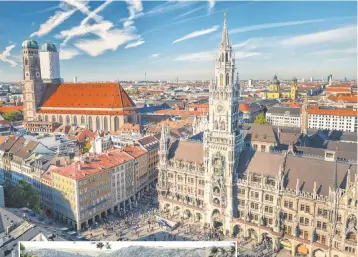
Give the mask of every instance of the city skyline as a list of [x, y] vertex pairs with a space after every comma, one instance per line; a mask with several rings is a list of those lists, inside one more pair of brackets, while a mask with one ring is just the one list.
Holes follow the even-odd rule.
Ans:
[[60, 2], [22, 2], [24, 12], [21, 19], [14, 19], [18, 4], [11, 2], [0, 2], [0, 6], [4, 13], [0, 19], [0, 33], [5, 40], [0, 41], [0, 81], [18, 81], [22, 79], [21, 42], [29, 37], [41, 44], [52, 41], [60, 51], [62, 76], [65, 81], [72, 81], [75, 75], [81, 80], [145, 80], [145, 75], [148, 80], [173, 80], [177, 77], [181, 80], [207, 80], [212, 78], [212, 70], [222, 28], [223, 13], [227, 11], [228, 19], [229, 37], [236, 54], [236, 65], [240, 74], [240, 79], [269, 79], [276, 73], [279, 79], [302, 78], [326, 78], [330, 73], [335, 78], [355, 79], [357, 67], [356, 47], [357, 43], [357, 6], [355, 2], [209, 2], [141, 2], [131, 3], [110, 1], [102, 2], [79, 2], [68, 0]]

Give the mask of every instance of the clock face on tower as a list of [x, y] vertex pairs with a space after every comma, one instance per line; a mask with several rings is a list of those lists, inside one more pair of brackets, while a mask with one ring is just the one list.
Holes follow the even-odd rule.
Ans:
[[224, 106], [223, 105], [219, 103], [219, 104], [216, 105], [216, 112], [220, 113], [224, 111]]

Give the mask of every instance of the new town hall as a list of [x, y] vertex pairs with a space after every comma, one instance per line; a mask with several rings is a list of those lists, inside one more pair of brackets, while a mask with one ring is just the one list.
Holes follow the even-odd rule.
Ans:
[[[168, 127], [162, 127], [158, 184], [158, 193], [160, 209], [171, 216], [185, 219], [215, 228], [221, 228], [223, 233], [241, 237], [250, 237], [258, 242], [268, 238], [275, 250], [286, 248], [292, 255], [301, 254], [305, 256], [328, 256], [337, 257], [356, 256], [357, 242], [357, 158], [349, 158], [344, 150], [330, 150], [311, 147], [320, 135], [316, 132], [311, 132], [304, 128], [298, 133], [285, 132], [281, 128], [274, 134], [263, 124], [259, 129], [252, 125], [250, 129], [240, 126], [238, 113], [239, 99], [239, 81], [234, 81], [235, 57], [228, 36], [226, 16], [223, 31], [215, 63], [215, 80], [211, 83], [209, 91], [209, 102], [208, 129], [187, 141], [174, 141], [170, 139]], [[297, 135], [294, 145], [290, 139]], [[346, 141], [339, 146], [345, 147]], [[287, 148], [278, 149], [286, 144]]]

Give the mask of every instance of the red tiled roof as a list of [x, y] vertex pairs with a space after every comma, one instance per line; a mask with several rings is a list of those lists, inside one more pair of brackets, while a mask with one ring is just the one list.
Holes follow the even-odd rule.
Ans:
[[118, 83], [63, 83], [61, 85], [50, 87], [46, 91], [42, 107], [70, 107], [77, 108], [75, 107], [88, 108], [123, 108], [134, 107], [135, 105], [123, 88]]
[[309, 107], [308, 109], [308, 113], [311, 114], [325, 115], [344, 116], [357, 116], [357, 111], [352, 109], [345, 108], [329, 109], [321, 109], [316, 106], [312, 107]]
[[140, 133], [140, 125], [138, 124], [126, 123], [122, 125], [118, 130], [120, 132], [133, 132]]
[[248, 104], [239, 104], [239, 107], [240, 111], [245, 112], [249, 112], [250, 110], [250, 108]]
[[352, 91], [353, 90], [349, 87], [329, 87], [325, 89], [324, 92], [347, 92], [347, 93]]
[[124, 147], [123, 148], [122, 150], [128, 154], [135, 158], [137, 158], [141, 156], [147, 152], [142, 148], [138, 146], [130, 145], [128, 145]]
[[119, 150], [115, 150], [108, 153], [99, 155], [91, 156], [88, 163], [75, 162], [67, 166], [59, 168], [52, 169], [51, 172], [54, 173], [77, 180], [81, 179], [88, 175], [94, 175], [101, 172], [105, 170], [119, 165], [123, 163], [133, 159], [132, 157], [125, 153]]
[[348, 103], [358, 103], [357, 94], [338, 94], [336, 95], [331, 95], [327, 98], [330, 100], [336, 102], [340, 102], [340, 101]]

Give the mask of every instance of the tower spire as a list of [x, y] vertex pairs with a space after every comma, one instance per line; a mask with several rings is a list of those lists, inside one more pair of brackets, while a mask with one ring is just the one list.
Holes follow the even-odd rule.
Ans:
[[227, 27], [227, 14], [228, 13], [224, 12], [224, 23], [222, 35], [222, 44], [228, 46], [229, 44], [228, 30]]

